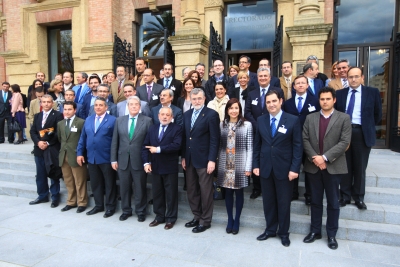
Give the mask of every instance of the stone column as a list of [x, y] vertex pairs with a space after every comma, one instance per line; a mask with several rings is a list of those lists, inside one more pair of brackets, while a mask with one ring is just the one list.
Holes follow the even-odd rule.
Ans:
[[205, 15], [204, 24], [205, 34], [209, 39], [210, 35], [209, 28], [210, 22], [213, 22], [213, 25], [216, 31], [222, 35], [223, 15], [224, 4], [223, 0], [205, 0], [204, 5], [204, 11]]

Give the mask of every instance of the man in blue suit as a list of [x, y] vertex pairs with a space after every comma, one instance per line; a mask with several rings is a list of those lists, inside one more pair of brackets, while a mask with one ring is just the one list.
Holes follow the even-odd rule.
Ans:
[[[294, 79], [293, 84], [296, 94], [291, 98], [283, 103], [282, 110], [290, 114], [297, 116], [300, 120], [300, 125], [302, 130], [307, 116], [308, 115], [315, 112], [319, 112], [321, 108], [319, 102], [317, 98], [307, 93], [308, 86], [308, 79], [303, 75], [299, 75]], [[311, 191], [307, 173], [305, 173], [305, 185], [306, 191], [304, 195], [306, 205], [311, 205]], [[295, 179], [293, 186], [293, 193], [292, 200], [297, 200], [299, 196], [298, 185], [299, 179]], [[303, 164], [305, 159], [305, 155], [303, 155]]]
[[[282, 99], [284, 96], [283, 90], [281, 88], [270, 85], [271, 77], [269, 68], [264, 68], [264, 67], [257, 70], [258, 81], [259, 87], [256, 88], [259, 90], [253, 90], [250, 92], [248, 94], [245, 107], [245, 113], [244, 115], [247, 120], [252, 123], [253, 131], [255, 131], [257, 123], [257, 118], [264, 114], [268, 114], [265, 104], [265, 96], [269, 91], [273, 90], [277, 92]], [[256, 199], [261, 193], [261, 189], [260, 178], [254, 174], [252, 175], [253, 181], [253, 191], [249, 198]]]
[[92, 215], [104, 211], [104, 191], [106, 196], [105, 201], [106, 211], [103, 217], [106, 218], [111, 216], [114, 214], [116, 206], [116, 178], [115, 171], [112, 169], [110, 157], [111, 145], [116, 117], [112, 116], [107, 113], [107, 107], [106, 99], [99, 97], [95, 100], [94, 107], [95, 115], [90, 116], [86, 119], [77, 148], [77, 161], [80, 166], [85, 162], [85, 155], [87, 154], [88, 167], [92, 191], [94, 196], [95, 203], [95, 207], [85, 214]]
[[315, 63], [308, 63], [304, 65], [303, 69], [303, 73], [306, 78], [307, 76], [309, 86], [308, 89], [308, 93], [316, 98], [317, 98], [319, 90], [323, 87], [324, 87], [324, 83], [319, 79], [316, 78], [319, 72], [318, 65]]
[[198, 88], [191, 90], [190, 97], [193, 108], [184, 113], [184, 127], [182, 151], [182, 167], [186, 170], [188, 202], [194, 215], [193, 220], [185, 224], [185, 227], [193, 227], [192, 233], [200, 233], [210, 228], [213, 210], [213, 175], [219, 147], [220, 131], [219, 125], [220, 121], [218, 113], [204, 105], [206, 98], [204, 91]]
[[145, 173], [152, 173], [153, 208], [156, 218], [148, 226], [153, 227], [166, 222], [165, 229], [168, 230], [172, 228], [177, 220], [178, 210], [178, 168], [179, 154], [181, 147], [183, 130], [181, 126], [172, 122], [173, 118], [173, 110], [169, 107], [161, 107], [159, 110], [158, 119], [159, 123], [152, 125], [149, 129], [143, 143], [142, 160], [144, 164]]
[[300, 125], [300, 121], [297, 117], [282, 111], [281, 106], [284, 99], [275, 91], [269, 91], [266, 96], [266, 105], [269, 113], [259, 117], [254, 143], [253, 158], [253, 172], [261, 178], [264, 213], [267, 226], [263, 234], [257, 237], [257, 240], [262, 241], [274, 236], [279, 235], [283, 246], [289, 246], [290, 208], [293, 189], [293, 180], [298, 178], [299, 173], [302, 160], [303, 149], [302, 140], [302, 130]]
[[88, 75], [84, 72], [79, 72], [77, 75], [76, 79], [78, 83], [78, 84], [71, 89], [75, 91], [75, 103], [77, 103], [82, 104], [85, 96], [90, 92], [90, 89], [87, 83]]
[[156, 125], [156, 123], [160, 123], [159, 118], [159, 110], [163, 107], [169, 107], [173, 110], [173, 115], [172, 122], [181, 126], [183, 125], [182, 110], [176, 106], [172, 104], [172, 102], [174, 98], [174, 92], [170, 89], [164, 89], [160, 94], [160, 104], [155, 107], [151, 108], [153, 121]]
[[343, 207], [350, 203], [352, 197], [358, 209], [366, 210], [367, 207], [364, 202], [366, 168], [367, 168], [371, 147], [375, 145], [376, 134], [376, 130], [375, 126], [381, 121], [382, 115], [382, 107], [380, 94], [378, 88], [367, 87], [362, 85], [364, 78], [362, 69], [355, 67], [351, 67], [348, 72], [348, 79], [350, 87], [339, 90], [337, 90], [336, 103], [335, 108], [339, 111], [349, 114], [352, 125], [352, 133], [350, 145], [346, 153], [346, 158], [348, 170], [348, 174], [342, 178], [340, 185], [341, 195], [340, 205]]

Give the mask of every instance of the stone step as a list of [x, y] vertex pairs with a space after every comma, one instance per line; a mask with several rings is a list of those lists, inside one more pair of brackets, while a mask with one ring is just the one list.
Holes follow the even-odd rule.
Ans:
[[18, 170], [23, 171], [27, 171], [36, 172], [36, 166], [34, 161], [32, 160], [9, 159], [8, 159], [2, 158], [0, 160], [0, 169]]

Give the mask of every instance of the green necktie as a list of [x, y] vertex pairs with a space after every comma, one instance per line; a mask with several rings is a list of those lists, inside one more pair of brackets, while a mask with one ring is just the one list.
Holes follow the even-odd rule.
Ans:
[[131, 118], [132, 122], [131, 123], [129, 134], [129, 138], [132, 139], [134, 132], [135, 127], [135, 123], [134, 122], [135, 118]]
[[69, 119], [71, 118], [67, 119], [67, 124], [65, 129], [65, 133], [67, 137], [68, 136], [70, 132], [70, 123], [71, 119]]

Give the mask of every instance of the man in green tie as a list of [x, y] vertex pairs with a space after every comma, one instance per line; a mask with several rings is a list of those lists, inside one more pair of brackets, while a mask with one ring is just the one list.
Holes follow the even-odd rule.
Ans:
[[141, 106], [141, 102], [138, 96], [131, 96], [127, 99], [129, 114], [121, 117], [118, 117], [115, 124], [111, 148], [111, 162], [112, 168], [118, 172], [120, 183], [121, 207], [123, 212], [119, 219], [123, 221], [132, 215], [131, 201], [132, 193], [132, 185], [134, 185], [134, 196], [135, 212], [138, 216], [138, 221], [141, 222], [145, 221], [147, 200], [146, 175], [143, 168], [143, 163], [141, 157], [142, 145], [148, 130], [152, 123], [152, 119], [144, 115], [139, 113]]

